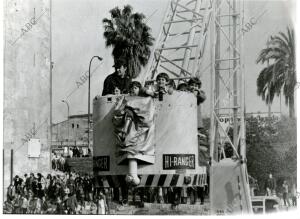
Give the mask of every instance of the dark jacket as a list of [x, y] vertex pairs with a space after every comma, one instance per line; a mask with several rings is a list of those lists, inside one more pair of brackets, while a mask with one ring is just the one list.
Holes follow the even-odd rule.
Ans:
[[131, 82], [131, 79], [127, 76], [126, 76], [123, 78], [120, 77], [117, 72], [113, 72], [115, 73], [108, 75], [104, 81], [102, 96], [108, 95], [110, 94], [114, 94], [114, 88], [117, 87], [120, 89], [122, 94], [130, 92], [129, 91], [129, 86]]
[[270, 188], [268, 189], [275, 190], [276, 188], [276, 183], [274, 178], [268, 178], [266, 181], [265, 185], [265, 189]]

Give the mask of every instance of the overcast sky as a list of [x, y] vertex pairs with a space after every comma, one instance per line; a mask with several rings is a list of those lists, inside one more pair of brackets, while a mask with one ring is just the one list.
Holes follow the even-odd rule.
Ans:
[[[89, 62], [92, 56], [98, 55], [104, 58], [101, 64], [98, 60], [93, 60], [92, 69], [97, 69], [92, 73], [91, 86], [91, 99], [102, 92], [102, 85], [106, 76], [114, 71], [113, 66], [113, 60], [111, 54], [111, 49], [105, 48], [105, 41], [103, 37], [103, 27], [102, 22], [103, 18], [110, 18], [109, 10], [117, 6], [122, 7], [127, 4], [130, 4], [136, 12], [142, 12], [149, 18], [148, 24], [152, 29], [152, 34], [156, 39], [168, 3], [170, 2], [166, 0], [66, 0], [53, 0], [52, 7], [52, 49], [54, 66], [53, 71], [53, 122], [55, 123], [66, 119], [67, 115], [67, 110], [66, 105], [60, 101], [65, 99], [70, 103], [70, 115], [87, 113], [88, 82], [78, 87], [78, 83], [82, 75], [88, 70]], [[292, 25], [292, 8], [294, 8], [289, 1], [276, 1], [246, 1], [245, 6], [245, 19], [246, 23], [252, 16], [256, 18], [263, 13], [255, 26], [244, 36], [245, 60], [246, 98], [246, 108], [247, 112], [267, 112], [267, 106], [256, 94], [256, 79], [259, 72], [264, 66], [255, 64], [255, 61], [259, 52], [265, 45], [268, 36], [276, 34], [280, 31], [285, 32], [287, 25]], [[202, 80], [204, 90], [209, 95], [210, 91], [208, 78], [207, 80], [205, 76]], [[279, 111], [280, 107], [279, 98], [276, 98], [272, 107], [272, 111]], [[209, 109], [209, 103], [203, 104], [204, 114], [208, 115]], [[282, 98], [282, 109], [285, 114], [289, 111], [284, 105], [284, 98]]]

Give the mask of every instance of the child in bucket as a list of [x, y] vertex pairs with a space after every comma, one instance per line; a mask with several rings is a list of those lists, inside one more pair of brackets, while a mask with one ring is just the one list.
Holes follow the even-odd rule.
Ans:
[[137, 81], [133, 81], [133, 83], [132, 81], [129, 87], [130, 92], [130, 96], [140, 96], [142, 91], [142, 87], [141, 83]]
[[116, 85], [113, 90], [114, 91], [114, 95], [121, 95], [121, 92], [120, 87], [119, 89]]
[[161, 102], [163, 98], [163, 95], [169, 93], [169, 86], [168, 86], [170, 78], [169, 77], [166, 73], [162, 72], [164, 73], [159, 73], [156, 78], [156, 81], [157, 83], [152, 90], [148, 89], [144, 92], [148, 95], [156, 98], [157, 96]]
[[191, 78], [188, 82], [188, 88], [190, 92], [194, 93], [197, 98], [197, 105], [198, 105], [204, 102], [206, 98], [206, 96], [204, 92], [205, 91], [200, 90], [201, 86], [201, 81], [196, 77]]

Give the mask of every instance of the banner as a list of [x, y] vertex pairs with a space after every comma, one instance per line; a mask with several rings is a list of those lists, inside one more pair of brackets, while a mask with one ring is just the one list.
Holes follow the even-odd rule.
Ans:
[[154, 117], [155, 109], [152, 97], [136, 97], [124, 96], [118, 100], [114, 113], [113, 118], [113, 122], [115, 129], [115, 135], [117, 142], [117, 146], [118, 150], [117, 155], [122, 158], [121, 161], [127, 158], [132, 158], [147, 161], [143, 159], [143, 156], [154, 156]]

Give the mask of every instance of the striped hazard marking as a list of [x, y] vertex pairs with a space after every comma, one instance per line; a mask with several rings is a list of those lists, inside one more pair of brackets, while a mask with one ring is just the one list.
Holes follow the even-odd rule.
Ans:
[[[158, 174], [154, 175], [150, 174], [148, 175], [139, 175], [140, 181], [140, 185], [139, 183], [138, 187], [181, 187], [198, 186], [202, 186], [207, 185], [207, 175], [205, 174], [192, 174], [188, 176], [192, 178], [188, 184], [184, 183], [184, 179], [185, 175], [181, 174]], [[96, 182], [97, 186], [102, 187], [111, 187], [109, 188], [119, 187], [122, 185], [126, 184], [125, 177], [125, 175], [106, 175], [102, 176], [96, 176]]]

